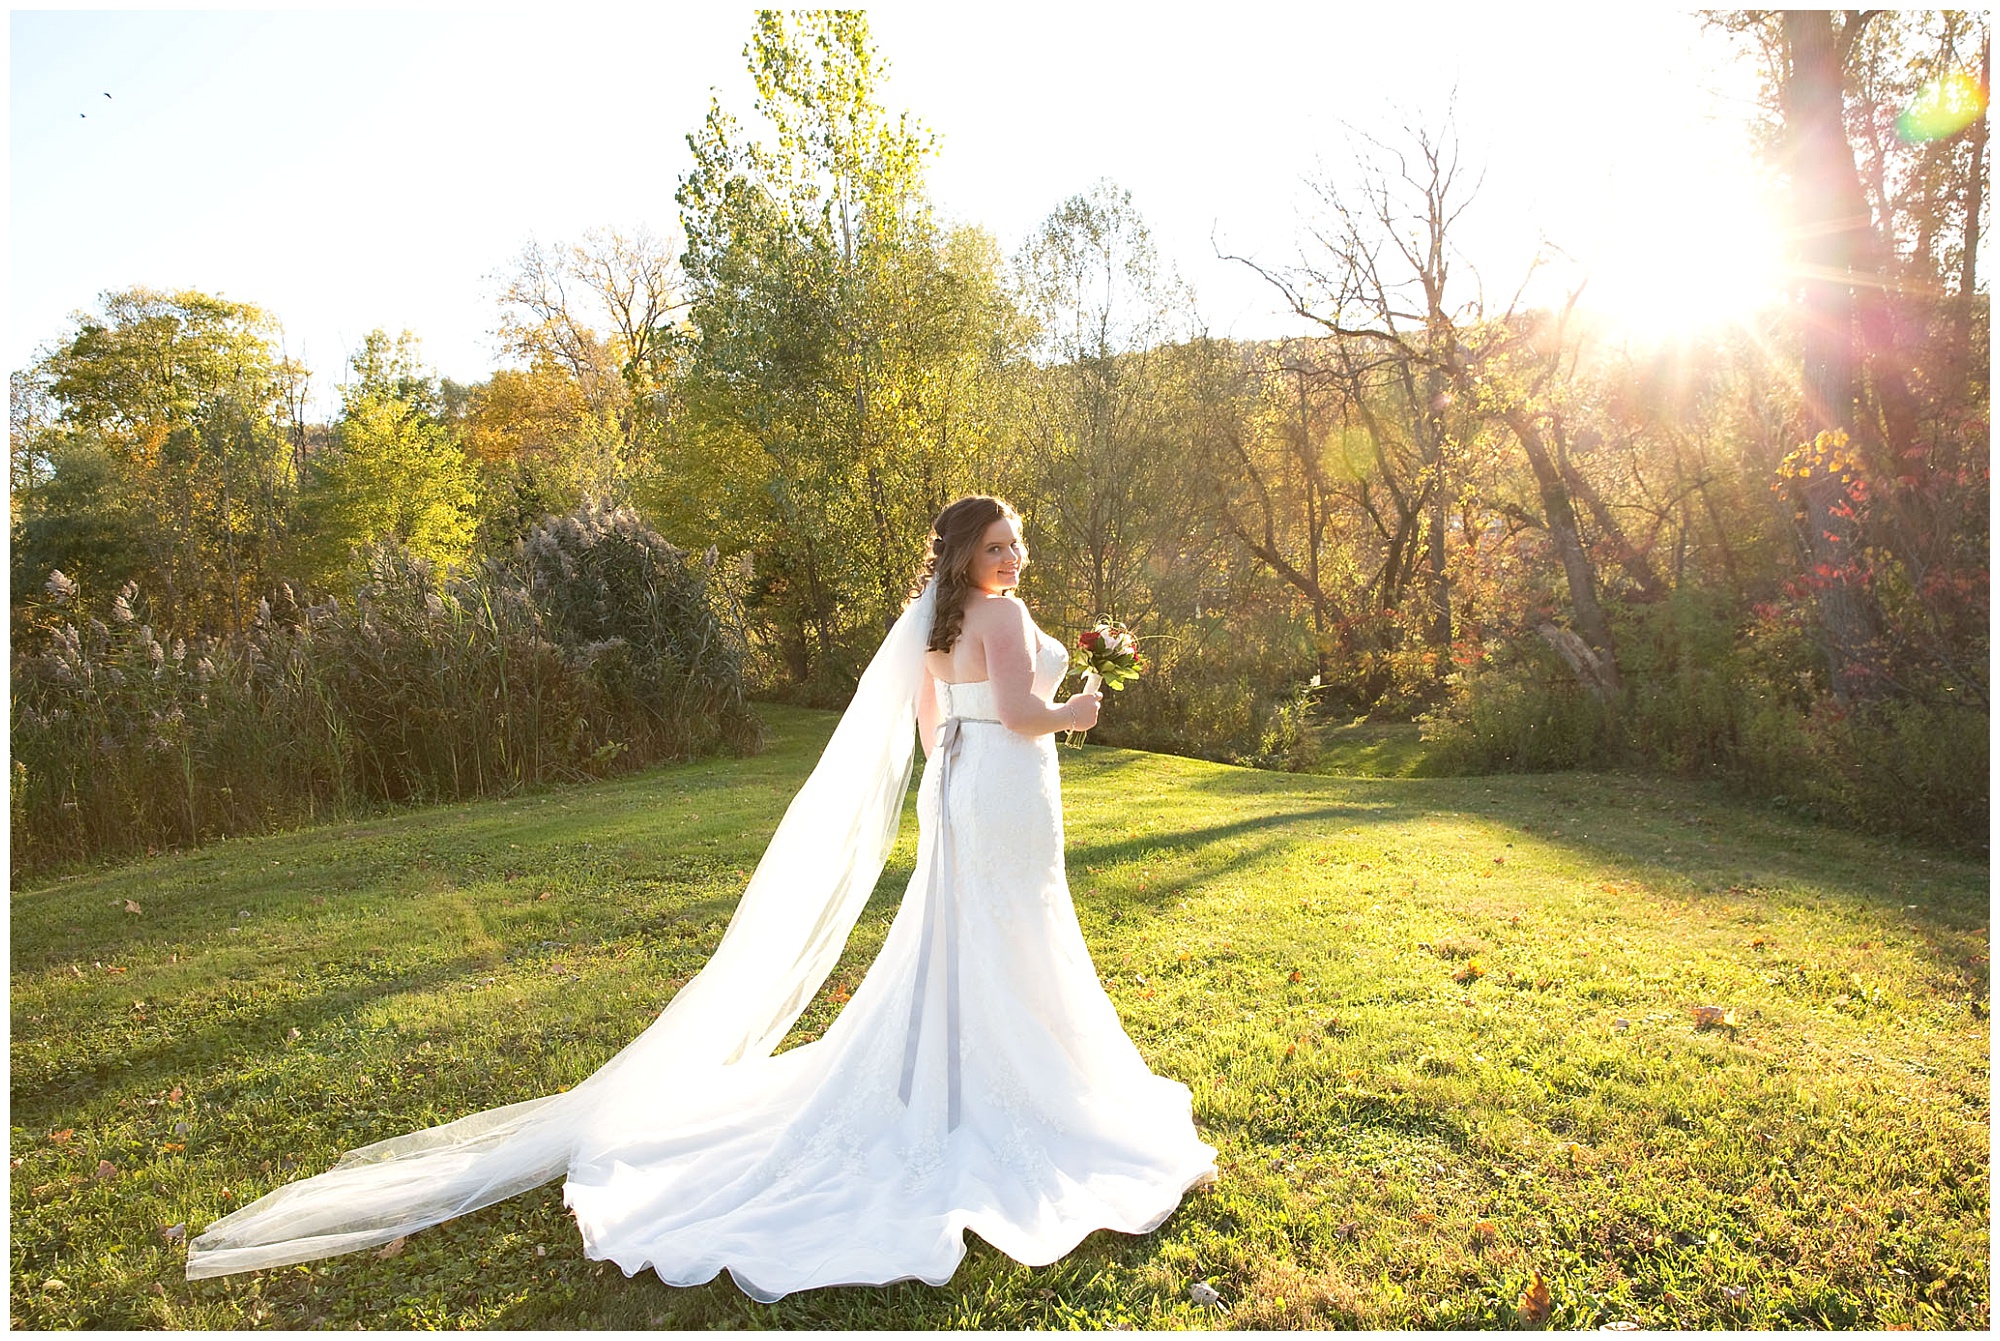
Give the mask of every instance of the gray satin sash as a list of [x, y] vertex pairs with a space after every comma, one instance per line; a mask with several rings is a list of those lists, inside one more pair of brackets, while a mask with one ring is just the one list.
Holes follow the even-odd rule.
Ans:
[[913, 991], [899, 1097], [906, 1106], [910, 1102], [917, 1060], [923, 1009], [932, 966], [934, 947], [941, 936], [943, 945], [948, 1102], [948, 1131], [959, 1126], [961, 1111], [960, 1009], [958, 958], [958, 919], [955, 906], [957, 881], [951, 828], [950, 781], [963, 723], [1002, 725], [994, 720], [951, 716], [941, 721], [931, 763], [938, 769], [939, 820], [927, 890], [922, 938]]

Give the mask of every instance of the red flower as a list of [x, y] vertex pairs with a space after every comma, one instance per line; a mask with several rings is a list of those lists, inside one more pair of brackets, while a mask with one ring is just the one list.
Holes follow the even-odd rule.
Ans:
[[1084, 632], [1080, 637], [1079, 641], [1081, 646], [1092, 651], [1099, 650], [1103, 644], [1103, 636], [1098, 630], [1092, 629]]

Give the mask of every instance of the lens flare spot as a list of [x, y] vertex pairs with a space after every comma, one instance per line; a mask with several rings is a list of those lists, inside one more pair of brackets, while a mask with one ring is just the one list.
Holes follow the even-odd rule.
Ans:
[[1895, 124], [1896, 134], [1906, 143], [1923, 143], [1947, 138], [1966, 128], [1984, 112], [1988, 101], [1987, 95], [1973, 76], [1965, 72], [1953, 71], [1926, 85], [1915, 95], [1908, 108], [1899, 115]]

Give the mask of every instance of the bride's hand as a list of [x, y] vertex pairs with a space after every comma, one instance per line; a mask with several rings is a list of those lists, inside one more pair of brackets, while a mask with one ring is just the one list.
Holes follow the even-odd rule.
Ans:
[[1074, 730], [1086, 731], [1094, 727], [1098, 720], [1102, 699], [1101, 692], [1073, 694], [1064, 703], [1074, 718]]

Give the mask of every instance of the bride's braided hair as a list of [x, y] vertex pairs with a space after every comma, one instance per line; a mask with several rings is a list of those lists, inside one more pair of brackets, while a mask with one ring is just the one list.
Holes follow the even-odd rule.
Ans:
[[989, 525], [1004, 518], [1020, 523], [1019, 513], [1006, 501], [993, 496], [972, 495], [948, 505], [935, 519], [924, 560], [913, 587], [920, 593], [926, 581], [935, 578], [937, 583], [936, 606], [927, 650], [950, 651], [960, 635], [964, 614], [964, 599], [971, 589], [970, 568], [980, 541]]

